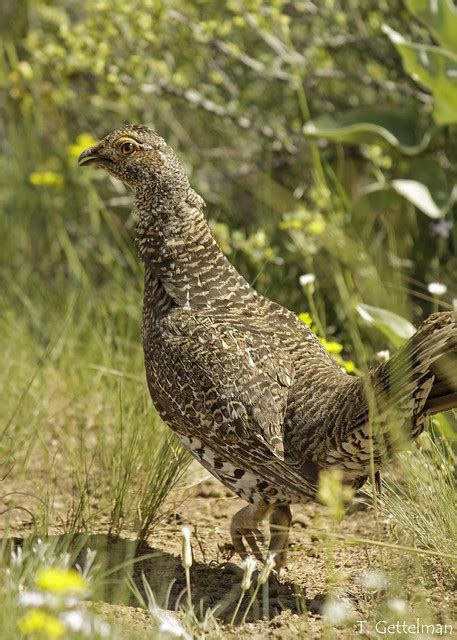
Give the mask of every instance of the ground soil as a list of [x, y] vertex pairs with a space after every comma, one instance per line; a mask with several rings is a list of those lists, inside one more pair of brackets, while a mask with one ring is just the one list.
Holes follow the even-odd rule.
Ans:
[[[191, 525], [194, 562], [191, 570], [192, 598], [195, 608], [203, 612], [215, 607], [215, 616], [225, 638], [320, 638], [329, 627], [321, 611], [329, 581], [337, 577], [345, 579], [336, 591], [352, 610], [352, 623], [343, 627], [333, 626], [330, 638], [370, 638], [374, 635], [358, 633], [357, 621], [367, 619], [372, 598], [357, 584], [361, 573], [368, 568], [377, 567], [380, 561], [379, 550], [365, 545], [352, 546], [336, 539], [331, 555], [322, 537], [314, 532], [324, 509], [316, 504], [303, 505], [295, 510], [301, 521], [292, 530], [286, 576], [280, 580], [272, 580], [268, 586], [268, 597], [260, 596], [243, 627], [231, 627], [229, 622], [240, 593], [241, 561], [227, 552], [231, 516], [245, 504], [212, 478], [204, 477], [203, 481], [173, 491], [166, 502], [164, 516], [142, 545], [137, 544], [132, 533], [127, 530], [107, 535], [108, 528], [101, 518], [89, 537], [85, 536], [82, 545], [101, 550], [100, 557], [106, 558], [110, 576], [93, 606], [103, 617], [120, 624], [126, 639], [145, 638], [144, 632], [150, 627], [150, 619], [130, 590], [126, 590], [123, 570], [112, 571], [128, 558], [134, 559], [133, 580], [140, 595], [144, 595], [143, 574], [151, 585], [160, 606], [175, 612], [185, 599], [185, 578], [181, 563], [181, 529], [183, 525]], [[349, 537], [376, 539], [378, 535], [373, 510], [359, 502], [338, 526], [338, 532]], [[26, 511], [15, 511], [8, 524], [7, 534], [25, 538], [31, 533]], [[428, 596], [435, 603], [448, 596], [438, 588]], [[380, 520], [381, 536], [385, 534], [390, 523]], [[62, 504], [62, 521], [67, 506], [63, 497], [55, 496]], [[7, 483], [14, 487], [13, 478], [8, 478]], [[58, 526], [54, 534], [62, 535]]]

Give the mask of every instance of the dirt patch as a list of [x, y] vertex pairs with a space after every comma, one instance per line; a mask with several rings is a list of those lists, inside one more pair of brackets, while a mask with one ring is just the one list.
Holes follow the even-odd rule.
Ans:
[[[138, 545], [131, 530], [123, 530], [117, 535], [110, 535], [101, 518], [96, 529], [74, 541], [83, 552], [86, 547], [97, 548], [102, 563], [101, 574], [107, 576], [98, 586], [94, 595], [94, 609], [107, 620], [117, 623], [129, 638], [143, 638], [151, 623], [147, 612], [138, 606], [138, 597], [146, 599], [144, 579], [151, 585], [159, 606], [177, 612], [186, 599], [184, 570], [181, 565], [181, 529], [183, 525], [191, 525], [194, 562], [191, 571], [192, 598], [195, 609], [203, 613], [214, 608], [214, 615], [226, 638], [275, 638], [320, 637], [328, 626], [321, 613], [329, 582], [342, 581], [338, 589], [338, 596], [352, 612], [353, 627], [332, 627], [333, 638], [372, 637], [358, 633], [356, 622], [368, 618], [372, 600], [358, 583], [361, 573], [368, 568], [378, 568], [380, 559], [379, 550], [363, 545], [352, 546], [335, 539], [329, 555], [328, 542], [315, 532], [317, 518], [323, 509], [317, 504], [304, 505], [295, 510], [302, 522], [292, 528], [287, 573], [282, 581], [272, 580], [255, 602], [243, 627], [231, 627], [229, 623], [239, 597], [242, 572], [240, 558], [227, 556], [226, 545], [229, 541], [229, 523], [233, 514], [245, 504], [214, 479], [207, 479], [189, 488], [176, 490], [167, 499], [166, 515], [143, 544]], [[352, 509], [339, 526], [338, 532], [350, 538], [378, 538], [373, 510], [364, 506]], [[13, 528], [10, 523], [7, 535], [30, 536], [30, 519], [27, 512], [15, 511]], [[450, 598], [449, 592], [438, 586], [427, 590], [427, 597], [432, 606]], [[130, 573], [136, 594], [126, 584], [126, 573]], [[236, 620], [240, 620], [248, 600], [247, 595]], [[387, 534], [388, 522], [381, 522], [382, 534]], [[201, 469], [197, 468], [197, 479], [201, 479]], [[54, 532], [58, 537], [61, 533], [57, 527]]]
[[[184, 523], [194, 528], [193, 541], [194, 565], [192, 569], [193, 604], [203, 603], [203, 609], [216, 608], [216, 617], [225, 624], [230, 620], [240, 594], [241, 562], [236, 556], [228, 558], [224, 549], [229, 539], [229, 527], [231, 516], [246, 503], [232, 496], [222, 485], [211, 479], [202, 483], [162, 526], [158, 527], [148, 539], [150, 546], [172, 555], [175, 563], [175, 583], [170, 595], [169, 607], [173, 609], [178, 595], [185, 587], [183, 571], [180, 564], [181, 528]], [[248, 618], [248, 623], [242, 631], [225, 626], [226, 637], [241, 638], [294, 638], [303, 633], [312, 637], [318, 637], [325, 627], [321, 612], [329, 572], [325, 552], [319, 539], [313, 534], [308, 534], [306, 525], [312, 526], [319, 506], [311, 503], [296, 509], [302, 523], [293, 527], [290, 543], [287, 573], [282, 581], [270, 580], [267, 597], [260, 595]], [[341, 597], [348, 602], [356, 618], [363, 619], [363, 609], [366, 605], [356, 579], [369, 562], [374, 567], [376, 563], [376, 555], [366, 548], [335, 545], [333, 570], [346, 574], [347, 582], [339, 591]], [[376, 528], [372, 512], [363, 510], [349, 515], [341, 526], [341, 532], [356, 537], [374, 537]], [[158, 574], [167, 582], [172, 575], [159, 570]], [[169, 570], [171, 563], [167, 560], [164, 564]]]

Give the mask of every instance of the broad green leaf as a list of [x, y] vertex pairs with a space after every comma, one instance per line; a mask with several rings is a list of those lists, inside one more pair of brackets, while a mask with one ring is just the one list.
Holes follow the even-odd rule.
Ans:
[[414, 112], [409, 111], [381, 111], [367, 107], [351, 110], [339, 115], [334, 119], [328, 116], [319, 117], [306, 123], [302, 129], [305, 136], [320, 138], [351, 144], [378, 144], [384, 141], [408, 155], [413, 155], [419, 153], [425, 149], [430, 141], [433, 130], [429, 129], [424, 135], [422, 140], [418, 139], [416, 131], [417, 120]]
[[384, 24], [383, 30], [388, 36], [401, 55], [405, 69], [414, 80], [425, 85], [432, 91], [434, 99], [434, 109], [433, 114], [435, 122], [441, 126], [457, 122], [457, 55], [444, 49], [430, 45], [412, 43], [405, 40], [400, 34]]
[[453, 4], [452, 0], [406, 0], [406, 6], [431, 32], [440, 45], [448, 49], [457, 54], [457, 11]]
[[449, 199], [454, 183], [453, 177], [449, 171], [445, 171], [440, 165], [437, 160], [430, 155], [422, 155], [414, 158], [411, 162], [405, 174], [400, 176], [401, 178], [415, 180], [425, 185], [429, 190], [433, 199], [437, 204], [441, 208], [445, 207]]
[[437, 219], [443, 217], [447, 212], [449, 207], [440, 208], [433, 199], [429, 189], [423, 184], [414, 180], [398, 179], [392, 181], [390, 184], [395, 191], [409, 201], [415, 206], [429, 217]]
[[364, 320], [378, 329], [396, 346], [400, 346], [416, 332], [415, 328], [409, 321], [394, 313], [384, 309], [364, 304], [357, 304], [356, 309], [359, 314]]
[[364, 191], [364, 195], [385, 191], [392, 190], [407, 200], [430, 218], [437, 219], [443, 218], [447, 214], [454, 203], [457, 199], [457, 187], [454, 188], [444, 205], [440, 207], [434, 199], [428, 187], [419, 181], [408, 179], [397, 179], [390, 182], [373, 184], [368, 186]]
[[352, 213], [359, 214], [362, 218], [381, 211], [391, 211], [398, 210], [406, 199], [413, 204], [421, 211], [430, 217], [438, 219], [446, 215], [457, 200], [457, 188], [448, 172], [444, 171], [433, 157], [421, 155], [412, 159], [406, 172], [391, 183], [385, 182], [367, 185], [363, 190], [360, 196], [353, 203]]

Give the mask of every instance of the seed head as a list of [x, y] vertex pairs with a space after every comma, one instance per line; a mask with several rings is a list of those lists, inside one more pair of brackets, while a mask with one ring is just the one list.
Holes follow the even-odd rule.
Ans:
[[244, 567], [243, 580], [242, 578], [241, 588], [243, 592], [247, 591], [251, 586], [253, 573], [256, 567], [256, 563], [255, 559], [251, 556], [247, 556], [243, 563]]
[[182, 534], [183, 538], [182, 543], [182, 565], [184, 569], [189, 569], [192, 565], [192, 551], [190, 539], [191, 539], [191, 528], [185, 525], [182, 529]]

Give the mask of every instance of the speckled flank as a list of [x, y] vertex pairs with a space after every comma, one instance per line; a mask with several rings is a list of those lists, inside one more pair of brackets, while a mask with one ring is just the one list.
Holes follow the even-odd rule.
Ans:
[[[232, 490], [252, 503], [279, 504], [314, 499], [319, 470], [333, 465], [343, 470], [346, 482], [360, 487], [369, 472], [371, 434], [376, 468], [425, 428], [427, 414], [457, 405], [457, 321], [455, 312], [435, 314], [423, 323], [413, 338], [388, 362], [382, 364], [362, 378], [347, 375], [337, 366], [308, 327], [287, 310], [257, 294], [227, 260], [212, 235], [203, 214], [204, 202], [193, 190], [176, 155], [159, 135], [144, 127], [125, 126], [85, 153], [132, 188], [135, 194], [136, 238], [140, 258], [146, 266], [142, 333], [147, 379], [152, 400], [161, 416], [179, 436], [184, 446], [213, 474]], [[132, 139], [133, 152], [119, 141]], [[264, 517], [266, 510], [254, 513], [253, 519]]]

